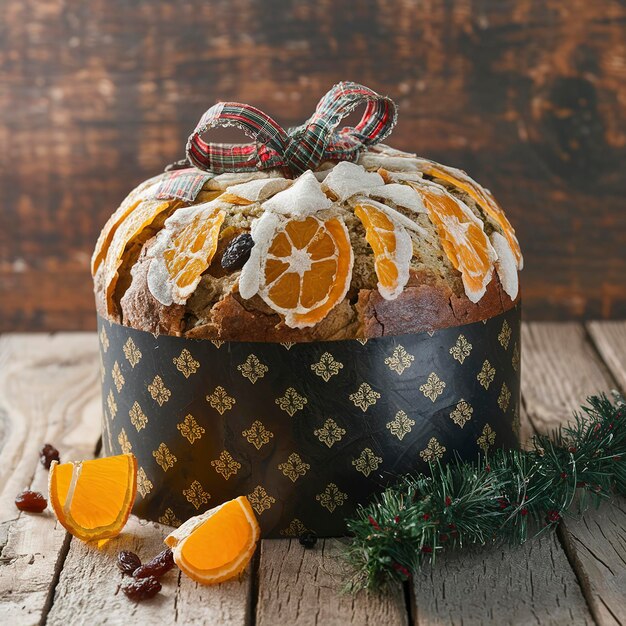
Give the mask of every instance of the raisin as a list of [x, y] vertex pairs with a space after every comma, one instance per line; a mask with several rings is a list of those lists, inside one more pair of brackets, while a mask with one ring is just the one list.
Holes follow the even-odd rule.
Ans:
[[44, 496], [38, 492], [27, 490], [23, 490], [15, 499], [16, 506], [19, 510], [36, 513], [41, 513], [47, 506], [47, 502]]
[[172, 550], [167, 548], [148, 562], [142, 565], [133, 572], [133, 576], [138, 579], [152, 576], [158, 579], [174, 567], [174, 562]]
[[308, 531], [301, 534], [299, 538], [299, 541], [301, 545], [308, 549], [312, 549], [316, 545], [317, 541], [317, 536], [314, 532]]
[[120, 551], [117, 558], [117, 565], [120, 570], [125, 574], [132, 575], [142, 564], [140, 558], [134, 553], [130, 551]]
[[162, 587], [159, 581], [154, 577], [150, 576], [145, 578], [134, 580], [121, 587], [122, 591], [129, 599], [137, 601], [148, 599], [156, 595], [160, 591]]
[[45, 468], [49, 470], [51, 465], [52, 461], [60, 462], [59, 452], [53, 445], [49, 444], [45, 444], [40, 451], [40, 460], [42, 464]]
[[221, 265], [223, 269], [230, 270], [240, 269], [250, 257], [250, 253], [255, 244], [250, 233], [242, 233], [232, 239], [224, 251], [221, 260]]

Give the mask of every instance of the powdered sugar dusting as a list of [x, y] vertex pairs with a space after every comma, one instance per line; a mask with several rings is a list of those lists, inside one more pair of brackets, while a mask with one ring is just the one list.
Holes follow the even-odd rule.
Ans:
[[362, 166], [349, 162], [339, 162], [325, 179], [322, 188], [330, 191], [337, 197], [338, 201], [343, 202], [352, 196], [358, 194], [367, 194], [370, 189], [377, 188], [384, 185], [384, 179], [376, 172], [368, 172]]
[[270, 211], [284, 215], [303, 216], [310, 215], [318, 211], [330, 208], [332, 203], [323, 192], [320, 184], [312, 172], [309, 170], [297, 178], [290, 187], [272, 197], [263, 204], [263, 210]]
[[494, 232], [491, 236], [491, 242], [498, 258], [495, 262], [495, 267], [501, 283], [504, 290], [513, 301], [517, 297], [519, 289], [519, 280], [517, 268], [517, 263], [514, 255], [506, 238], [498, 232]]
[[411, 187], [407, 185], [396, 183], [391, 183], [371, 190], [368, 195], [378, 199], [390, 201], [397, 205], [411, 210], [417, 213], [426, 213], [427, 211], [419, 194]]
[[259, 179], [240, 184], [235, 185], [228, 188], [227, 193], [231, 194], [252, 202], [261, 202], [266, 200], [272, 196], [288, 188], [292, 183], [292, 181], [284, 178], [270, 178], [268, 179]]

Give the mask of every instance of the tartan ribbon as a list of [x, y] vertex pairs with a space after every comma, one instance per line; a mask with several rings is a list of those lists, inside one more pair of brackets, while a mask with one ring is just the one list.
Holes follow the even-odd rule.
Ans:
[[[250, 105], [231, 102], [220, 102], [206, 111], [188, 140], [186, 149], [188, 161], [197, 168], [217, 174], [225, 172], [247, 172], [273, 168], [284, 168], [297, 175], [309, 169], [314, 170], [324, 161], [356, 160], [360, 151], [381, 141], [390, 134], [397, 120], [396, 105], [390, 98], [383, 96], [364, 86], [351, 82], [341, 82], [334, 86], [319, 102], [313, 114], [304, 124], [286, 131], [276, 122], [262, 111]], [[211, 128], [237, 126], [254, 141], [244, 144], [229, 144], [205, 142], [201, 136]], [[355, 127], [338, 128], [342, 119], [364, 102], [366, 107], [361, 120]]]

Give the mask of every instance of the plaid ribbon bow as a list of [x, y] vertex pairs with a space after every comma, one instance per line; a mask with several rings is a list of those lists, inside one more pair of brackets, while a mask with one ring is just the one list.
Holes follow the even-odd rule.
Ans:
[[[390, 98], [380, 95], [368, 88], [352, 82], [341, 82], [333, 87], [319, 102], [313, 115], [302, 125], [285, 131], [277, 122], [255, 107], [245, 104], [229, 102], [218, 103], [205, 112], [187, 143], [186, 151], [189, 162], [197, 168], [216, 174], [226, 172], [246, 172], [272, 168], [284, 168], [297, 175], [309, 169], [315, 170], [322, 161], [355, 161], [360, 151], [381, 141], [390, 134], [397, 120], [396, 105]], [[253, 141], [245, 144], [226, 144], [206, 142], [200, 137], [210, 128], [236, 126], [243, 130]], [[360, 122], [354, 127], [337, 128], [341, 120], [363, 102], [367, 104]]]

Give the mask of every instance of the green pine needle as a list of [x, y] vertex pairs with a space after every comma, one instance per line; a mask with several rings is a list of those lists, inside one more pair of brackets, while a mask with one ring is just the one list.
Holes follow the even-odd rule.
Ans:
[[551, 436], [539, 435], [534, 437], [529, 451], [498, 451], [473, 463], [455, 460], [443, 466], [438, 462], [430, 466], [431, 473], [405, 477], [400, 483], [386, 489], [365, 507], [361, 507], [354, 518], [347, 521], [348, 530], [355, 536], [346, 549], [346, 557], [355, 572], [348, 586], [351, 590], [379, 588], [392, 581], [405, 580], [427, 559], [434, 561], [440, 551], [472, 544], [482, 545], [501, 540], [521, 543], [556, 525], [577, 500], [580, 512], [615, 493], [626, 494], [626, 405], [618, 394], [613, 404], [605, 395], [591, 397], [573, 422], [561, 428]]

